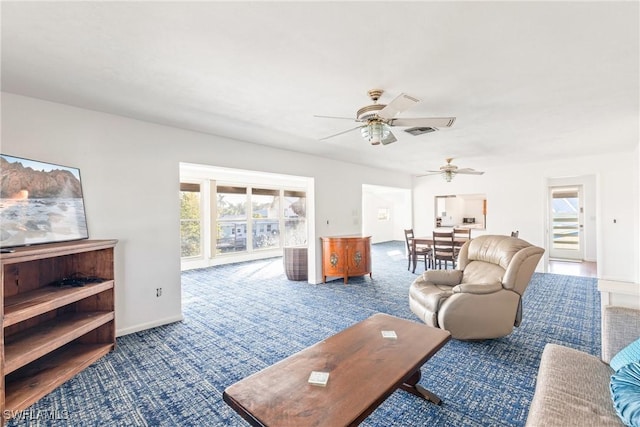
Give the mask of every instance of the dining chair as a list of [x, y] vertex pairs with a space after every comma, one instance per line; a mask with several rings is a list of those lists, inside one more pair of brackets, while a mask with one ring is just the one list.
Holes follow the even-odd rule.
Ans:
[[453, 230], [454, 238], [464, 238], [470, 240], [471, 238], [471, 229], [469, 228], [455, 228], [455, 226]]
[[[432, 251], [431, 247], [422, 245], [416, 245], [416, 257], [419, 258], [421, 257], [424, 258], [425, 266], [425, 270], [432, 267]], [[411, 268], [411, 264], [413, 257], [413, 249], [412, 240], [415, 236], [414, 235], [413, 229], [405, 229], [404, 231], [407, 248], [408, 260], [408, 270], [412, 269]]]
[[444, 261], [445, 270], [447, 267], [447, 262], [452, 262], [452, 268], [455, 269], [456, 263], [456, 257], [453, 231], [449, 232], [445, 232], [433, 231], [433, 256], [434, 268], [437, 263], [439, 269], [442, 269], [442, 261]]
[[460, 242], [461, 241], [471, 240], [471, 228], [455, 228], [454, 226], [453, 231], [454, 241], [457, 243], [454, 248], [455, 259], [457, 258], [459, 252], [462, 245]]

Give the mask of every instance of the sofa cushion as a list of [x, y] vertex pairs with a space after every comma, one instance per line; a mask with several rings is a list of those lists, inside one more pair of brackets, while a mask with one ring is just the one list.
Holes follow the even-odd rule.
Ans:
[[547, 344], [542, 355], [534, 397], [530, 407], [526, 425], [530, 427], [553, 426], [563, 427], [570, 426], [623, 426], [613, 407], [609, 385], [611, 376], [614, 372], [609, 366], [596, 357], [574, 349], [554, 344]]
[[640, 362], [634, 362], [625, 365], [616, 372], [611, 378], [610, 387], [614, 408], [621, 419], [627, 426], [640, 427]]
[[610, 366], [616, 371], [617, 371], [626, 365], [633, 362], [640, 361], [640, 338], [625, 347], [620, 351], [612, 358], [610, 362]]
[[505, 271], [503, 268], [495, 264], [481, 261], [471, 261], [466, 267], [461, 282], [465, 284], [469, 283], [473, 284], [474, 283], [501, 284]]

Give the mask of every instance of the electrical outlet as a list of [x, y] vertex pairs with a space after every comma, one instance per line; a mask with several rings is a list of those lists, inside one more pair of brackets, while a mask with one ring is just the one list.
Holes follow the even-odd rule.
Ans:
[[162, 288], [156, 288], [156, 297], [160, 297], [162, 294]]

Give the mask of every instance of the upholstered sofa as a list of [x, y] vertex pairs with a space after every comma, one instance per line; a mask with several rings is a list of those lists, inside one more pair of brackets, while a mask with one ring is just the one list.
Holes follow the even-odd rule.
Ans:
[[610, 380], [615, 371], [608, 365], [612, 358], [623, 348], [640, 337], [640, 310], [613, 306], [605, 308], [602, 325], [602, 358], [594, 356], [578, 350], [555, 344], [547, 344], [544, 348], [536, 381], [535, 393], [529, 410], [526, 427], [612, 426], [624, 426], [623, 421], [616, 415], [610, 389]]
[[490, 339], [505, 336], [511, 333], [515, 325], [519, 326], [522, 316], [521, 298], [542, 255], [544, 250], [518, 238], [499, 235], [483, 235], [466, 242], [461, 248], [458, 255], [457, 270], [430, 270], [425, 272], [412, 283], [409, 290], [409, 304], [412, 311], [423, 321], [430, 326], [448, 330], [454, 338], [464, 340]]

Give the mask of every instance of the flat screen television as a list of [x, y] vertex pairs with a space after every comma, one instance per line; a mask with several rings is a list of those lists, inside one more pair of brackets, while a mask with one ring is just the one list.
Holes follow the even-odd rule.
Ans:
[[0, 248], [4, 248], [87, 239], [88, 233], [80, 173], [79, 169], [35, 160], [0, 154]]

